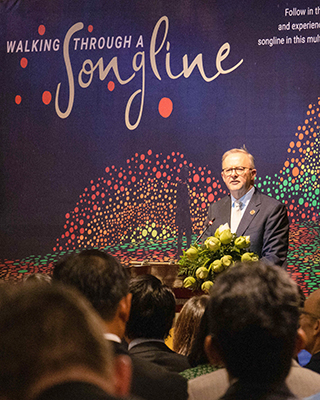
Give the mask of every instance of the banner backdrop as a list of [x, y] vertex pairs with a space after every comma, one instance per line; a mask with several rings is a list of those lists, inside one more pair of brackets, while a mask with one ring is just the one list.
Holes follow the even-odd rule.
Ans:
[[[201, 232], [209, 204], [228, 194], [220, 176], [222, 154], [231, 148], [245, 146], [254, 155], [258, 172], [257, 188], [287, 204], [291, 222], [289, 264], [290, 272], [307, 292], [318, 285], [319, 261], [319, 87], [320, 5], [315, 1], [274, 1], [232, 0], [202, 1], [104, 0], [78, 1], [9, 0], [1, 3], [1, 244], [1, 273], [3, 278], [21, 278], [23, 274], [41, 270], [49, 271], [54, 261], [67, 252], [89, 247], [105, 248], [124, 262], [147, 259], [156, 261], [177, 259], [178, 235], [184, 249]], [[191, 220], [191, 238], [187, 222]]]

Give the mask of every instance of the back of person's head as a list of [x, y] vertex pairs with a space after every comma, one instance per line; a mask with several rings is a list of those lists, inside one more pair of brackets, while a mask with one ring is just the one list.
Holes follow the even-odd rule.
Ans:
[[28, 284], [32, 283], [33, 284], [38, 284], [51, 285], [52, 281], [52, 279], [50, 275], [42, 273], [33, 273], [29, 275], [26, 275], [23, 280], [23, 284]]
[[130, 285], [130, 291], [132, 294], [132, 299], [130, 315], [126, 328], [126, 336], [130, 339], [140, 338], [155, 339], [163, 339], [167, 337], [171, 328], [175, 315], [175, 297], [171, 289], [162, 283], [159, 279], [152, 275], [141, 275], [131, 280]]
[[30, 285], [16, 286], [9, 296], [1, 296], [0, 319], [0, 378], [1, 396], [10, 400], [28, 399], [30, 395], [42, 379], [50, 379], [55, 374], [65, 374], [72, 369], [78, 367], [91, 372], [102, 378], [106, 382], [111, 379], [113, 359], [112, 351], [104, 337], [100, 318], [86, 300], [77, 291], [58, 285]]
[[105, 321], [111, 321], [116, 313], [118, 305], [121, 299], [129, 293], [129, 276], [126, 270], [118, 260], [110, 254], [94, 249], [84, 250], [77, 254], [73, 254], [62, 260], [55, 266], [53, 274], [53, 279], [77, 288], [91, 303]]
[[195, 296], [189, 299], [183, 306], [175, 324], [174, 330], [173, 345], [173, 350], [178, 353], [185, 355], [189, 355], [196, 336], [198, 334], [200, 323], [202, 317], [209, 300], [209, 295], [203, 295], [201, 296]]
[[243, 382], [248, 380], [264, 385], [282, 382], [288, 374], [294, 354], [296, 342], [299, 316], [299, 295], [296, 283], [289, 276], [287, 272], [275, 266], [259, 263], [240, 264], [220, 275], [212, 288], [208, 311], [210, 337], [205, 341], [208, 355], [216, 350], [224, 363], [230, 375], [234, 378], [238, 378]]

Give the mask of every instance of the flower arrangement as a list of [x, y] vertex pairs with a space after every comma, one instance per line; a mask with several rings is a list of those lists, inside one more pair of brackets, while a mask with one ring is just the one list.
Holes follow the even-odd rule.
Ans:
[[242, 261], [246, 262], [255, 261], [259, 259], [258, 255], [249, 251], [250, 243], [250, 236], [241, 236], [237, 237], [236, 234], [232, 234], [228, 223], [219, 226], [216, 231], [214, 236], [208, 237], [202, 245], [194, 244], [186, 251], [184, 251], [178, 263], [179, 267], [178, 275], [186, 276], [183, 282], [183, 287], [195, 290], [201, 290], [205, 292], [209, 291], [214, 282], [216, 275], [233, 266], [238, 261]]

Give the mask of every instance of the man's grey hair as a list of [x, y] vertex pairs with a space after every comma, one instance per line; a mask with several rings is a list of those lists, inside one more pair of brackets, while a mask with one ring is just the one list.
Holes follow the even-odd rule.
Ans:
[[244, 144], [242, 148], [234, 148], [224, 153], [222, 157], [222, 165], [227, 156], [228, 157], [231, 154], [238, 153], [242, 153], [247, 155], [249, 159], [250, 163], [250, 167], [254, 169], [255, 167], [254, 157], [249, 153]]

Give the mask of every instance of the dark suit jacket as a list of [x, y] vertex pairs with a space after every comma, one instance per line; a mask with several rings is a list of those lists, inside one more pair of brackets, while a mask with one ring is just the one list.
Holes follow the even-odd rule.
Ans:
[[320, 352], [317, 353], [313, 355], [312, 356], [308, 364], [305, 365], [305, 368], [307, 368], [318, 373], [320, 373]]
[[143, 342], [133, 347], [129, 350], [129, 354], [134, 358], [139, 357], [166, 368], [168, 371], [177, 372], [181, 372], [191, 367], [187, 358], [186, 357], [171, 350], [165, 343], [159, 342]]
[[118, 400], [117, 398], [109, 394], [108, 394], [98, 387], [92, 384], [86, 382], [76, 381], [71, 381], [69, 382], [64, 382], [51, 387], [43, 391], [35, 400]]
[[[250, 251], [257, 253], [262, 260], [268, 262], [281, 266], [286, 267], [286, 260], [288, 248], [289, 230], [289, 222], [285, 205], [270, 197], [260, 193], [256, 188], [253, 196], [246, 209], [236, 232], [237, 236], [250, 236], [251, 244]], [[214, 223], [208, 229], [203, 236], [203, 242], [208, 236], [213, 236], [218, 227], [226, 223], [230, 226], [231, 212], [231, 196], [226, 196], [219, 201], [211, 204], [208, 211], [207, 223], [215, 217]]]
[[[132, 363], [132, 374], [131, 395], [138, 396], [146, 400], [187, 400], [188, 396], [187, 385], [187, 380], [177, 373], [168, 371], [167, 369], [142, 358], [136, 357], [131, 357]], [[130, 356], [127, 349], [123, 345], [116, 342], [112, 342], [116, 354], [125, 354]]]

